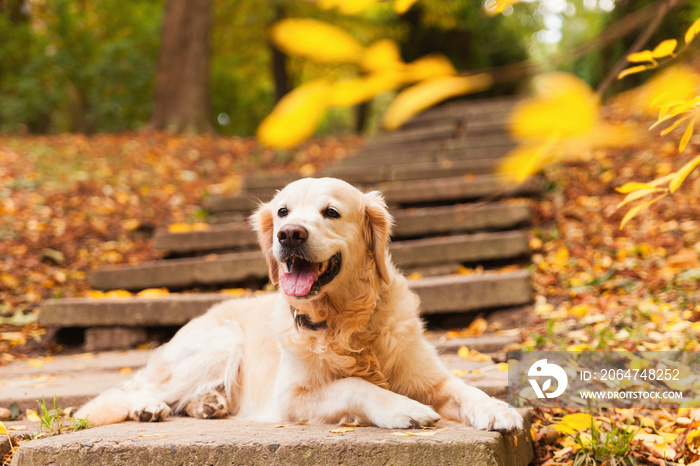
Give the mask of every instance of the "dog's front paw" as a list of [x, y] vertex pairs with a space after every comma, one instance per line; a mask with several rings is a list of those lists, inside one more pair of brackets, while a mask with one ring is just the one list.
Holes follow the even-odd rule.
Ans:
[[467, 406], [463, 408], [463, 414], [473, 427], [483, 430], [487, 430], [508, 431], [519, 430], [523, 428], [523, 418], [517, 411], [506, 403], [496, 399], [489, 398], [487, 399], [482, 399], [477, 403], [471, 403]]
[[170, 413], [170, 407], [162, 401], [149, 401], [140, 404], [133, 408], [129, 415], [131, 419], [141, 422], [159, 422], [164, 420]]
[[440, 415], [435, 412], [432, 408], [428, 406], [406, 397], [402, 397], [385, 406], [384, 410], [376, 415], [372, 421], [376, 426], [389, 429], [399, 429], [418, 428], [435, 424], [440, 419]]

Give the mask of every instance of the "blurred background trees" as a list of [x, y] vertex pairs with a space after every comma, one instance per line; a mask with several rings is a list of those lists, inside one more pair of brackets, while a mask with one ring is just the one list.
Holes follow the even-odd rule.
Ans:
[[[303, 82], [330, 73], [335, 80], [354, 76], [351, 67], [338, 66], [331, 69], [297, 57], [287, 57], [268, 42], [268, 27], [281, 17], [311, 17], [341, 26], [365, 45], [385, 37], [399, 42], [403, 60], [408, 62], [430, 53], [442, 53], [448, 57], [459, 71], [495, 70], [499, 79], [486, 95], [510, 94], [522, 84], [523, 72], [569, 69], [595, 87], [622, 56], [654, 14], [643, 16], [621, 36], [619, 21], [646, 8], [652, 11], [667, 0], [534, 0], [507, 7], [503, 14], [490, 16], [484, 13], [483, 4], [469, 0], [420, 0], [401, 16], [394, 13], [389, 2], [379, 2], [356, 16], [321, 10], [313, 2], [286, 0], [149, 0], [88, 2], [81, 0], [0, 0], [0, 129], [4, 132], [119, 132], [148, 126], [179, 131], [214, 131], [223, 134], [251, 135], [279, 98]], [[676, 0], [675, 9], [665, 16], [651, 41], [684, 30], [700, 11], [700, 0]], [[334, 109], [323, 119], [319, 133], [351, 132], [358, 124], [353, 109]], [[359, 113], [373, 126], [392, 95], [381, 95]], [[619, 32], [603, 42], [598, 37], [611, 29]], [[631, 80], [615, 84], [616, 89], [634, 84]], [[570, 50], [584, 50], [576, 55]]]

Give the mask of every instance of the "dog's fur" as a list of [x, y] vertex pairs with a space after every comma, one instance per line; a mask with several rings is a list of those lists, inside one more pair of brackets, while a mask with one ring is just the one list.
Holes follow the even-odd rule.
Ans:
[[[81, 408], [75, 417], [88, 419], [95, 426], [127, 420], [161, 421], [174, 412], [202, 418], [224, 417], [230, 415], [271, 422], [302, 421], [315, 423], [360, 422], [387, 428], [408, 428], [435, 423], [441, 416], [467, 423], [479, 429], [509, 430], [522, 428], [522, 418], [514, 409], [459, 380], [443, 367], [434, 349], [422, 336], [423, 329], [419, 316], [419, 301], [392, 263], [387, 250], [392, 220], [379, 192], [364, 194], [343, 181], [325, 178], [300, 180], [285, 187], [270, 203], [261, 205], [251, 218], [266, 259], [271, 283], [278, 283], [288, 256], [298, 250], [285, 245], [279, 229], [303, 227], [302, 253], [308, 261], [321, 262], [340, 252], [342, 264], [334, 279], [306, 297], [287, 296], [283, 291], [221, 303], [183, 327], [171, 341], [154, 352], [146, 367], [121, 386], [105, 392]], [[304, 320], [294, 319], [295, 310]]]

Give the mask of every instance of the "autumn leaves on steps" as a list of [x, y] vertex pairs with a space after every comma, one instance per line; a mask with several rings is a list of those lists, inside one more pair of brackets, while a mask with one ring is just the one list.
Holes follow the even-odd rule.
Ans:
[[[538, 180], [507, 190], [500, 184], [498, 175], [486, 174], [488, 164], [493, 167], [510, 146], [503, 124], [513, 100], [504, 100], [490, 102], [456, 103], [426, 112], [400, 132], [370, 140], [355, 156], [320, 170], [314, 176], [330, 175], [346, 179], [362, 187], [382, 190], [397, 221], [396, 234], [391, 247], [394, 259], [411, 279], [411, 286], [421, 295], [424, 313], [472, 313], [483, 310], [525, 305], [532, 300], [529, 273], [521, 268], [529, 259], [528, 235], [518, 228], [530, 224], [531, 213], [527, 200], [506, 200], [507, 196], [535, 194], [539, 188]], [[206, 204], [213, 222], [230, 221], [222, 224], [176, 225], [157, 234], [154, 244], [180, 257], [136, 265], [96, 270], [91, 274], [91, 286], [97, 290], [122, 290], [106, 295], [115, 299], [76, 299], [50, 300], [42, 304], [40, 321], [43, 325], [85, 327], [181, 325], [215, 301], [225, 298], [231, 294], [170, 294], [170, 290], [217, 289], [234, 287], [235, 294], [245, 294], [266, 284], [266, 270], [251, 233], [242, 222], [258, 200], [270, 198], [275, 190], [301, 174], [269, 174], [244, 180], [245, 190], [234, 198], [210, 198]], [[476, 204], [468, 202], [485, 197], [499, 202]], [[131, 297], [131, 293], [151, 288], [141, 297]], [[401, 137], [402, 132], [410, 143], [409, 148]], [[97, 291], [92, 295], [98, 298], [105, 296]]]

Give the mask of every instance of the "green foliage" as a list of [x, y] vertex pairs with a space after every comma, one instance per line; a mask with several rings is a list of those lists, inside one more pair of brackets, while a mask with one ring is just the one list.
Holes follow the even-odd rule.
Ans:
[[572, 435], [576, 443], [580, 448], [575, 457], [573, 463], [574, 466], [583, 466], [605, 464], [612, 466], [635, 466], [639, 463], [630, 454], [630, 446], [639, 429], [639, 427], [629, 426], [626, 430], [619, 427], [615, 424], [612, 424], [611, 430], [607, 431], [596, 426], [595, 422], [591, 420], [591, 431], [590, 438], [583, 439], [580, 433]]
[[[53, 405], [53, 409], [49, 409], [43, 396], [42, 401], [39, 405], [40, 411], [37, 415], [40, 421], [40, 430], [37, 436], [49, 436], [58, 435], [66, 431], [76, 431], [90, 428], [90, 422], [86, 419], [80, 419], [69, 416], [61, 409], [56, 406], [56, 397], [54, 397]], [[68, 419], [72, 425], [65, 426]]]
[[26, 21], [12, 22], [9, 13], [0, 14], [0, 35], [6, 39], [0, 42], [0, 61], [5, 65], [0, 72], [0, 95], [4, 104], [0, 107], [0, 128], [5, 131], [115, 131], [138, 128], [149, 118], [160, 29], [161, 2], [149, 0], [126, 2], [107, 0], [99, 2], [74, 2], [67, 0], [55, 0], [35, 7]]

